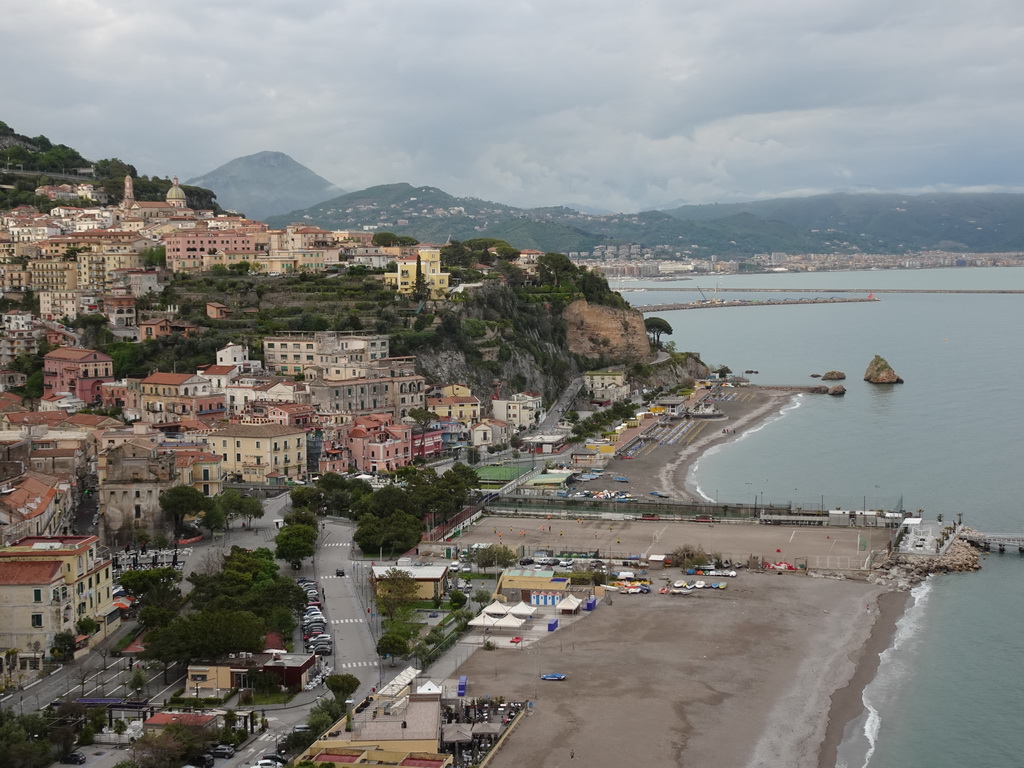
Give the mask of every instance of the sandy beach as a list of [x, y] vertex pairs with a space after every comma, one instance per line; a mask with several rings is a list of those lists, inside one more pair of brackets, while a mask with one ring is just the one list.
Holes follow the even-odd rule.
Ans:
[[[863, 713], [862, 691], [877, 669], [879, 653], [889, 646], [908, 598], [856, 580], [741, 570], [724, 591], [695, 592], [688, 596], [615, 594], [592, 613], [570, 618], [557, 632], [547, 633], [545, 620], [535, 620], [520, 647], [496, 636], [496, 650], [475, 652], [457, 671], [470, 677], [470, 696], [500, 696], [533, 700], [535, 708], [490, 763], [495, 768], [516, 768], [521, 765], [567, 766], [580, 760], [597, 767], [639, 762], [644, 765], [833, 766], [845, 725]], [[884, 548], [887, 532], [774, 526], [562, 520], [545, 526], [534, 520], [490, 520], [472, 528], [463, 542], [500, 540], [527, 548], [572, 549], [592, 548], [625, 556], [671, 551], [681, 543], [696, 543], [733, 559], [749, 557], [818, 563], [858, 556], [860, 534], [867, 537], [868, 549]], [[794, 392], [750, 389], [719, 405], [729, 418], [710, 422], [673, 446], [655, 444], [632, 459], [615, 461], [607, 473], [628, 476], [630, 492], [639, 496], [655, 490], [681, 500], [693, 498], [685, 483], [690, 466], [709, 447], [736, 438], [780, 412]], [[678, 568], [651, 574], [656, 584], [682, 576]], [[565, 682], [539, 681], [545, 672], [566, 672]]]

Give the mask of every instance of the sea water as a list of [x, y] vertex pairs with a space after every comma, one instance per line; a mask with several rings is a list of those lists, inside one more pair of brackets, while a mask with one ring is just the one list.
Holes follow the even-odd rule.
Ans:
[[[847, 373], [845, 397], [801, 395], [777, 419], [701, 458], [691, 478], [708, 499], [794, 503], [807, 508], [903, 508], [951, 520], [962, 514], [965, 524], [987, 532], [1024, 532], [1024, 468], [1019, 447], [1024, 429], [1024, 345], [1019, 327], [1024, 316], [1024, 294], [882, 294], [879, 302], [722, 308], [665, 312], [677, 350], [698, 352], [707, 364], [757, 372], [748, 376], [757, 384], [803, 385], [819, 383], [810, 376], [834, 369]], [[1024, 763], [1024, 731], [1018, 724], [1024, 708], [1024, 557], [1015, 552], [984, 557], [981, 573], [935, 577], [914, 592], [914, 599], [864, 696], [867, 715], [847, 729], [838, 764], [849, 768], [901, 766], [1016, 766]], [[724, 276], [721, 287], [777, 288], [779, 293], [719, 294], [724, 299], [784, 297], [786, 288], [841, 289], [915, 288], [945, 290], [1024, 289], [1024, 268], [966, 269]], [[873, 355], [882, 354], [906, 383], [876, 387], [861, 380]], [[634, 306], [695, 300], [699, 293], [660, 291], [623, 293]], [[628, 282], [616, 288], [669, 287], [665, 282]], [[708, 294], [719, 278], [695, 280]]]

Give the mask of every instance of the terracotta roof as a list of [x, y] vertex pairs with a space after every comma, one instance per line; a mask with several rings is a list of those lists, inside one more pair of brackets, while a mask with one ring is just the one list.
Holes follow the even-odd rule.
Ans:
[[175, 459], [176, 467], [181, 468], [187, 467], [197, 463], [201, 463], [216, 462], [222, 460], [219, 455], [200, 451], [190, 450], [177, 450], [175, 453]]
[[49, 360], [60, 360], [80, 362], [94, 355], [97, 361], [111, 361], [112, 359], [106, 354], [90, 349], [84, 349], [63, 347], [47, 353], [44, 357]]
[[305, 434], [304, 428], [295, 426], [288, 426], [272, 424], [233, 424], [211, 433], [211, 437], [223, 436], [228, 437], [282, 437]]
[[146, 384], [162, 384], [178, 386], [186, 382], [195, 376], [195, 374], [187, 374], [165, 373], [157, 372], [143, 379], [141, 383]]
[[203, 375], [228, 375], [236, 370], [237, 366], [229, 365], [211, 365], [201, 369], [203, 370]]
[[52, 583], [62, 570], [62, 564], [59, 560], [51, 561], [25, 561], [17, 562], [0, 560], [0, 585], [44, 585]]
[[97, 427], [104, 424], [109, 421], [119, 421], [115, 418], [97, 414], [79, 413], [75, 413], [66, 420], [65, 424], [74, 424], [87, 427]]

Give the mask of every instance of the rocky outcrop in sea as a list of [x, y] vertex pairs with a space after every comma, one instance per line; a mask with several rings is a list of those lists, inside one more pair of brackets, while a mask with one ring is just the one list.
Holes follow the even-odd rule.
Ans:
[[868, 366], [864, 376], [864, 380], [870, 383], [877, 384], [890, 384], [903, 383], [903, 379], [899, 377], [886, 360], [879, 355], [876, 354]]

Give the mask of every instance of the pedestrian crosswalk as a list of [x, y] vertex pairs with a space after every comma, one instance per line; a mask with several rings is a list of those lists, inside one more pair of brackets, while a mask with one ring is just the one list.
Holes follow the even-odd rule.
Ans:
[[358, 623], [362, 623], [364, 619], [358, 618], [347, 618], [345, 619], [338, 619], [330, 620], [330, 624], [339, 624]]
[[351, 662], [347, 663], [342, 663], [337, 666], [340, 668], [344, 668], [348, 669], [355, 668], [374, 667], [378, 666], [377, 662]]
[[347, 547], [351, 546], [351, 542], [330, 542], [323, 545], [326, 547]]

